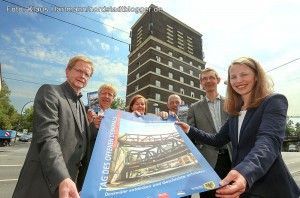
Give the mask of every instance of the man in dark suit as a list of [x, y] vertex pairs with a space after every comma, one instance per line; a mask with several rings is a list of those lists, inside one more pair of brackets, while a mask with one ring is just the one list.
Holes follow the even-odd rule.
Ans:
[[[188, 115], [187, 119], [189, 125], [201, 130], [212, 133], [214, 134], [218, 132], [222, 125], [227, 121], [228, 115], [224, 110], [224, 98], [220, 96], [217, 90], [217, 86], [220, 82], [220, 78], [215, 70], [211, 68], [205, 68], [201, 73], [200, 78], [200, 82], [203, 88], [206, 92], [206, 96], [201, 100], [191, 106], [188, 111]], [[227, 175], [231, 168], [231, 162], [230, 157], [231, 153], [230, 144], [227, 145], [221, 148], [218, 148], [210, 146], [198, 141], [192, 140], [196, 145], [199, 150], [204, 157], [213, 168], [220, 177], [222, 179]], [[200, 194], [201, 198], [211, 197], [215, 197], [215, 191], [210, 191], [208, 192], [204, 192]]]
[[84, 56], [76, 56], [69, 60], [66, 70], [67, 81], [60, 85], [43, 85], [37, 92], [34, 102], [34, 117], [33, 138], [13, 195], [14, 198], [25, 197], [61, 197], [68, 197], [79, 198], [79, 192], [81, 189], [89, 161], [89, 143], [90, 137], [88, 123], [83, 103], [80, 99], [81, 95], [80, 90], [86, 86], [89, 79], [93, 73], [94, 67], [92, 62]]

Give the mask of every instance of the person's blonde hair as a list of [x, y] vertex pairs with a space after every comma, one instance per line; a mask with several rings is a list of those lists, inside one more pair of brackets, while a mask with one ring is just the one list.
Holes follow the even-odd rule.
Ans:
[[147, 102], [146, 98], [141, 95], [137, 94], [138, 95], [134, 95], [131, 99], [129, 103], [129, 105], [124, 109], [128, 112], [133, 112], [132, 107], [137, 100], [137, 99], [141, 98], [144, 99], [145, 105], [145, 110], [144, 115], [148, 114], [147, 113]]
[[226, 95], [227, 95], [224, 105], [225, 110], [226, 110], [230, 115], [235, 116], [239, 115], [240, 110], [243, 105], [243, 101], [242, 100], [241, 95], [234, 91], [234, 90], [231, 85], [230, 74], [230, 68], [234, 65], [244, 65], [250, 68], [254, 73], [257, 80], [256, 80], [255, 84], [251, 93], [249, 104], [247, 104], [247, 109], [255, 108], [257, 107], [262, 103], [266, 96], [267, 96], [273, 92], [273, 82], [267, 76], [259, 62], [251, 58], [247, 57], [241, 57], [241, 58], [234, 60], [231, 64], [228, 69], [228, 80], [227, 91]]
[[81, 55], [78, 55], [70, 59], [67, 65], [66, 69], [71, 70], [75, 65], [77, 61], [83, 61], [89, 64], [90, 64], [91, 68], [91, 73], [89, 77], [91, 77], [93, 74], [94, 70], [94, 66], [93, 62], [86, 57]]
[[115, 86], [111, 84], [104, 84], [100, 86], [98, 90], [98, 95], [100, 96], [102, 90], [107, 89], [113, 92], [114, 96], [114, 98], [117, 94], [117, 90]]

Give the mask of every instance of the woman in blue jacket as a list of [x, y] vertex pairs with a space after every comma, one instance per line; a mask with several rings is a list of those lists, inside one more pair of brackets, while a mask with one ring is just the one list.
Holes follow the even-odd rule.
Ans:
[[209, 134], [181, 122], [177, 123], [187, 134], [191, 138], [195, 139], [216, 147], [221, 147], [229, 142], [232, 142], [232, 169], [219, 185], [224, 186], [216, 191], [216, 197], [265, 197], [280, 198], [284, 197], [293, 198], [299, 198], [300, 194], [299, 188], [293, 179], [286, 166], [282, 158], [281, 153], [285, 132], [288, 103], [286, 97], [280, 94], [276, 94], [272, 93], [273, 85], [267, 78], [261, 66], [256, 60], [246, 57], [242, 57], [232, 62], [228, 70], [228, 80], [227, 95], [225, 103], [225, 109], [230, 115], [227, 121], [217, 135]]

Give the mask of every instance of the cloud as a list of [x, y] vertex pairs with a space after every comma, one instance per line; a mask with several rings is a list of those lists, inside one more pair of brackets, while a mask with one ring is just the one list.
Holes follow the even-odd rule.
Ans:
[[15, 29], [14, 32], [16, 36], [21, 44], [26, 45], [25, 40], [25, 39], [22, 35], [23, 30], [19, 29]]
[[35, 60], [50, 62], [58, 62], [65, 63], [61, 57], [68, 57], [70, 51], [65, 49], [65, 52], [63, 47], [58, 47], [58, 43], [63, 38], [57, 34], [47, 34], [40, 32], [33, 30], [35, 29], [21, 28], [16, 28], [12, 31], [14, 32], [10, 39], [18, 42], [11, 42], [9, 48], [14, 49], [16, 54], [26, 58], [29, 58]]
[[[110, 50], [111, 48], [109, 43], [102, 42], [101, 40], [97, 38], [95, 39], [96, 38], [90, 39], [92, 38], [88, 38], [86, 39], [86, 43], [87, 43], [89, 47], [95, 51], [97, 51], [101, 49], [101, 50], [106, 51], [106, 52]], [[83, 41], [82, 43], [84, 43]]]
[[11, 40], [9, 36], [7, 35], [5, 35], [1, 34], [1, 38], [6, 42], [11, 42]]
[[[35, 96], [35, 94], [28, 94], [31, 93], [36, 93], [40, 85], [23, 82], [22, 84], [21, 82], [19, 86], [13, 85], [8, 88], [11, 90], [10, 98], [20, 99], [24, 99], [33, 100]], [[28, 86], [29, 85], [31, 86]]]
[[[152, 1], [148, 0], [144, 1], [132, 1], [126, 0], [121, 2], [116, 0], [117, 1], [104, 1], [98, 2], [93, 5], [96, 7], [105, 7], [103, 6], [117, 8], [122, 7], [123, 11], [124, 12], [113, 12], [101, 13], [97, 13], [100, 17], [101, 22], [105, 24], [104, 27], [111, 37], [113, 38], [122, 40], [124, 42], [130, 43], [130, 36], [129, 38], [131, 27], [136, 21], [136, 20], [144, 13], [138, 12], [143, 10], [152, 4]], [[168, 1], [163, 2], [165, 3], [158, 3], [164, 5], [169, 4]], [[125, 12], [124, 9], [128, 9], [130, 11]]]
[[[95, 51], [99, 50], [98, 49], [96, 44], [95, 46], [95, 43], [99, 42], [99, 39], [96, 39], [94, 43], [91, 39], [87, 38], [86, 40], [86, 45], [87, 43], [89, 47]], [[85, 44], [84, 42], [81, 44]]]
[[126, 65], [121, 62], [117, 62], [109, 59], [102, 56], [93, 56], [90, 58], [94, 61], [95, 69], [94, 73], [105, 77], [110, 76], [115, 76], [113, 75], [120, 76], [126, 76], [127, 74], [127, 65]]
[[[164, 1], [152, 0], [139, 1], [135, 0], [118, 0], [112, 1], [104, 0], [102, 1], [89, 1], [72, 4], [78, 6], [115, 6], [146, 7], [152, 4], [163, 8], [163, 10], [202, 34], [203, 48], [207, 65], [216, 69], [223, 80], [227, 78], [227, 69], [231, 61], [241, 56], [250, 56], [256, 59], [262, 64], [266, 71], [300, 57], [300, 42], [299, 38], [300, 32], [296, 22], [300, 20], [299, 8], [300, 4], [299, 0], [282, 0], [274, 1], [270, 0], [262, 1], [255, 0], [247, 2], [237, 0], [219, 1], [215, 0], [207, 1], [176, 1], [168, 0]], [[38, 13], [21, 13], [13, 16], [20, 16], [26, 25], [15, 23], [13, 29], [8, 26], [5, 30], [11, 29], [9, 33], [0, 33], [3, 45], [0, 50], [4, 71], [14, 72], [19, 71], [28, 76], [32, 74], [44, 79], [45, 82], [57, 83], [65, 80], [64, 71], [69, 58], [77, 54], [83, 54], [90, 58], [95, 64], [95, 72], [88, 85], [87, 90], [94, 91], [98, 89], [100, 85], [106, 82], [116, 85], [120, 94], [125, 96], [128, 58], [129, 53], [123, 43], [82, 30], [69, 32], [70, 26], [59, 22], [57, 26], [53, 26], [52, 19], [47, 20], [52, 28], [42, 26], [47, 19]], [[98, 18], [101, 23], [90, 22], [79, 16], [74, 17], [68, 13], [56, 13], [60, 18], [105, 34], [109, 37], [130, 43], [129, 33], [132, 26], [142, 14], [131, 12], [109, 12], [105, 13], [90, 13], [93, 18]], [[300, 110], [297, 103], [297, 99], [300, 95], [298, 90], [300, 74], [299, 69], [300, 59], [268, 73], [273, 78], [275, 85], [275, 91], [287, 95], [290, 104], [289, 113], [299, 114]], [[226, 92], [226, 87], [222, 81], [218, 89], [223, 96]], [[31, 1], [23, 4], [39, 6]], [[9, 21], [11, 16], [5, 15]], [[34, 89], [31, 95], [35, 94]], [[16, 92], [21, 90], [16, 88]]]
[[110, 49], [110, 45], [106, 43], [101, 42], [100, 44], [102, 49], [105, 51], [109, 51]]
[[119, 52], [120, 50], [121, 49], [117, 46], [114, 46], [114, 52]]
[[16, 67], [14, 65], [10, 64], [3, 64], [5, 65], [0, 65], [2, 66], [2, 70], [6, 72], [8, 71], [9, 72], [17, 72], [18, 71]]
[[45, 33], [41, 32], [41, 30], [34, 28], [20, 28], [16, 27], [13, 31], [14, 31], [14, 34], [21, 44], [25, 45], [36, 46], [52, 46], [59, 42], [62, 38], [62, 36], [58, 34], [53, 34]]
[[[40, 45], [49, 45], [53, 43], [52, 39], [53, 41], [52, 37], [46, 36], [43, 34], [39, 32], [34, 32], [32, 33], [34, 38], [35, 38], [35, 43], [38, 43]], [[57, 41], [57, 36], [55, 40]]]

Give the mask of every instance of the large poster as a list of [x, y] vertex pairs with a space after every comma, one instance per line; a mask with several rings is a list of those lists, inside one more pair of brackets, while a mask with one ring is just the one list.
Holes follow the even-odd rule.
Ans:
[[137, 116], [133, 113], [115, 110], [106, 110], [100, 127], [91, 159], [90, 164], [81, 193], [81, 197], [85, 198], [96, 197], [100, 198], [107, 197], [130, 198], [135, 197], [144, 198], [167, 198], [180, 197], [217, 188], [220, 180], [218, 176], [185, 134], [180, 127], [175, 124], [175, 118], [171, 117], [166, 121], [157, 116]]

